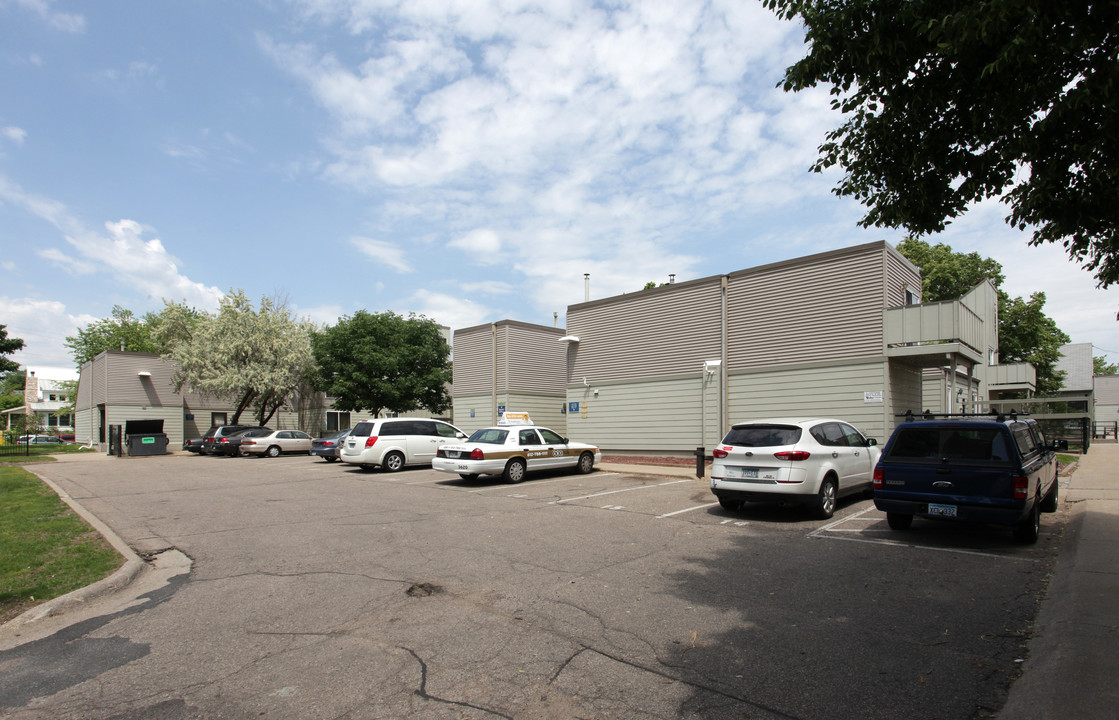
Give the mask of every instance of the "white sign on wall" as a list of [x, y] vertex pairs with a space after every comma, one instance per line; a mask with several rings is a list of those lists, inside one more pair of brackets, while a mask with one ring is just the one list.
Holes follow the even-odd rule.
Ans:
[[864, 391], [864, 403], [883, 403], [883, 391], [879, 390], [880, 391]]

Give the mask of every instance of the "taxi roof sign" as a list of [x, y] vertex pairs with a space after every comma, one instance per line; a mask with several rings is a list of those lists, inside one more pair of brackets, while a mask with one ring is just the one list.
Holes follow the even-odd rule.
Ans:
[[528, 412], [505, 412], [498, 422], [498, 426], [519, 425], [532, 425], [533, 423]]

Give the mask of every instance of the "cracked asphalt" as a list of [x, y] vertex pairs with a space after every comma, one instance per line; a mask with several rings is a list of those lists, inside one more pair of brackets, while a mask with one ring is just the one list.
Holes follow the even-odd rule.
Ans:
[[254, 459], [174, 456], [38, 465], [32, 469], [61, 487], [142, 555], [174, 547], [194, 560], [191, 572], [95, 616], [0, 652], [0, 717], [17, 719], [370, 718], [636, 718], [981, 718], [995, 715], [1021, 662], [1040, 594], [1052, 568], [1064, 516], [1046, 516], [1038, 546], [1015, 547], [1004, 528], [918, 526], [899, 543], [864, 498], [844, 501], [833, 521], [811, 520], [797, 508], [753, 507], [732, 515], [716, 506], [704, 482], [598, 471], [586, 476], [542, 475], [512, 487], [487, 477], [473, 483], [421, 468], [396, 474], [370, 473], [305, 457]]

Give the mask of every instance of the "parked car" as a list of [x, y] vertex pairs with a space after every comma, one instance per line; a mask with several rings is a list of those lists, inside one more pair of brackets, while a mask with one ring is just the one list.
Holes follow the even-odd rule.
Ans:
[[328, 462], [335, 462], [339, 460], [341, 447], [344, 441], [351, 433], [351, 429], [346, 429], [325, 437], [314, 439], [312, 442], [311, 454], [317, 456], [321, 457]]
[[259, 431], [251, 431], [241, 434], [240, 446], [240, 453], [244, 456], [255, 455], [263, 457], [276, 457], [283, 453], [295, 453], [310, 454], [312, 447], [312, 438], [306, 433], [296, 430], [279, 430], [266, 433]]
[[822, 418], [777, 418], [745, 422], [733, 425], [718, 447], [713, 450], [710, 487], [724, 509], [737, 511], [748, 501], [783, 501], [805, 504], [818, 518], [831, 518], [840, 497], [871, 490], [872, 474], [880, 453], [875, 439], [867, 437], [852, 425], [841, 420]]
[[533, 425], [529, 419], [527, 424], [510, 423], [477, 430], [465, 443], [445, 445], [439, 448], [431, 464], [434, 470], [458, 474], [465, 479], [474, 479], [481, 475], [501, 475], [506, 482], [518, 483], [524, 480], [527, 472], [559, 468], [575, 468], [581, 473], [590, 473], [601, 458], [601, 451], [593, 445], [571, 441], [548, 428]]
[[388, 472], [398, 471], [409, 465], [429, 465], [434, 457], [438, 448], [447, 443], [459, 441], [468, 437], [460, 429], [448, 423], [432, 419], [377, 419], [359, 422], [346, 439], [340, 452], [340, 458], [343, 462], [356, 464], [365, 469], [379, 467]]
[[232, 456], [236, 454], [236, 448], [240, 440], [231, 441], [233, 437], [250, 430], [266, 430], [270, 433], [271, 429], [260, 426], [242, 425], [226, 425], [213, 427], [203, 436], [202, 454], [219, 454]]
[[1057, 511], [1059, 486], [1055, 450], [1068, 449], [1065, 441], [1048, 442], [1040, 425], [1034, 419], [1013, 417], [947, 417], [939, 419], [907, 421], [899, 424], [888, 442], [874, 472], [874, 506], [886, 513], [888, 524], [895, 530], [909, 530], [915, 516], [1005, 524], [1012, 527], [1015, 540], [1027, 544], [1036, 542], [1040, 532], [1040, 513]]
[[201, 454], [204, 438], [195, 438], [191, 439], [185, 440], [183, 444], [183, 449], [186, 451]]

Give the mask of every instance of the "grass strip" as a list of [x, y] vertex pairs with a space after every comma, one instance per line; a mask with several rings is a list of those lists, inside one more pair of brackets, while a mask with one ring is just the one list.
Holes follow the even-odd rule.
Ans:
[[0, 465], [0, 623], [10, 619], [31, 607], [102, 579], [121, 566], [124, 560], [108, 542], [58, 497], [56, 493], [39, 478], [19, 467]]

